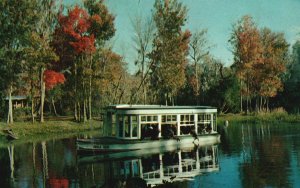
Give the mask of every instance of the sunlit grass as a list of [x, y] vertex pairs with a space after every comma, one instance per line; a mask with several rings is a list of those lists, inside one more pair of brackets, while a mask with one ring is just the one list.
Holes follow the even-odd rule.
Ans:
[[263, 122], [278, 123], [282, 122], [287, 123], [300, 123], [300, 115], [294, 114], [288, 114], [287, 112], [280, 108], [279, 108], [270, 112], [266, 112], [252, 113], [247, 115], [243, 114], [230, 114], [220, 115], [218, 118], [218, 124], [221, 125], [225, 123], [225, 121], [234, 122], [256, 123]]
[[[31, 142], [37, 142], [51, 139], [66, 138], [78, 135], [79, 134], [89, 132], [99, 132], [103, 122], [92, 120], [86, 123], [78, 123], [70, 121], [49, 121], [42, 123], [37, 123], [39, 122], [33, 124], [29, 122], [17, 122], [11, 125], [7, 125], [6, 123], [0, 122], [0, 147], [12, 143], [16, 144], [20, 143]], [[9, 141], [6, 138], [3, 130], [8, 128], [12, 130], [18, 138], [17, 140]]]

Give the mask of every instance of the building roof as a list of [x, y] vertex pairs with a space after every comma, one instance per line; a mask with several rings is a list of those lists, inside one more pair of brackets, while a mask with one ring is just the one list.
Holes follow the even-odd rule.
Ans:
[[[19, 95], [17, 96], [11, 96], [12, 100], [26, 100], [27, 98], [27, 96], [23, 96]], [[8, 95], [5, 99], [5, 100], [9, 100], [9, 99]]]

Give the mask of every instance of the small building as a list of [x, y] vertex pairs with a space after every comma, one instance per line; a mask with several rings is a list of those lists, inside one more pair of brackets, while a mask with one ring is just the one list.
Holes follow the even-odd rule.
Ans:
[[[11, 97], [13, 106], [14, 109], [19, 108], [28, 107], [28, 97], [23, 95], [16, 95], [18, 96], [13, 96]], [[8, 105], [9, 97], [6, 97], [5, 100]]]

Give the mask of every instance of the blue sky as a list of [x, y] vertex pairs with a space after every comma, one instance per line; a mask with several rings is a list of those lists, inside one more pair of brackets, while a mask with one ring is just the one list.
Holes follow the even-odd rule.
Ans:
[[[292, 44], [298, 39], [300, 39], [300, 0], [181, 0], [182, 3], [188, 7], [188, 20], [186, 26], [186, 28], [192, 31], [203, 29], [208, 29], [208, 37], [209, 43], [213, 46], [211, 53], [215, 58], [219, 59], [227, 65], [231, 64], [233, 59], [228, 41], [232, 30], [232, 25], [244, 15], [251, 15], [259, 27], [269, 27], [272, 31], [279, 32], [283, 32], [288, 42]], [[116, 16], [115, 23], [117, 32], [113, 40], [114, 50], [125, 57], [130, 72], [134, 72], [135, 68], [133, 64], [136, 54], [133, 47], [132, 36], [133, 38], [133, 29], [130, 19], [135, 17], [135, 15], [142, 15], [143, 17], [147, 17], [151, 16], [153, 7], [155, 0], [104, 0], [110, 11]], [[76, 1], [69, 0], [73, 5]]]

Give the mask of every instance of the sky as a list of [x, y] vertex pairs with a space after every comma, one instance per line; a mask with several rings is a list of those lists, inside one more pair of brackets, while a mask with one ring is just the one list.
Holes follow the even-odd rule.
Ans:
[[[221, 60], [226, 65], [232, 64], [233, 58], [232, 54], [230, 51], [231, 47], [228, 41], [232, 31], [232, 25], [238, 21], [243, 15], [251, 15], [259, 28], [267, 27], [276, 32], [284, 32], [286, 39], [291, 45], [294, 44], [297, 39], [300, 39], [300, 0], [178, 0], [181, 2], [188, 8], [188, 16], [185, 28], [193, 32], [198, 30], [207, 29], [208, 31], [207, 36], [209, 43], [212, 47], [210, 54], [217, 59]], [[134, 65], [134, 60], [136, 57], [136, 53], [134, 49], [134, 44], [132, 39], [134, 35], [131, 20], [137, 15], [142, 16], [146, 18], [151, 16], [155, 0], [105, 0], [105, 3], [110, 11], [116, 16], [115, 21], [116, 33], [112, 41], [114, 51], [125, 57], [130, 72], [134, 72], [136, 69]], [[66, 0], [73, 4], [80, 0]]]

